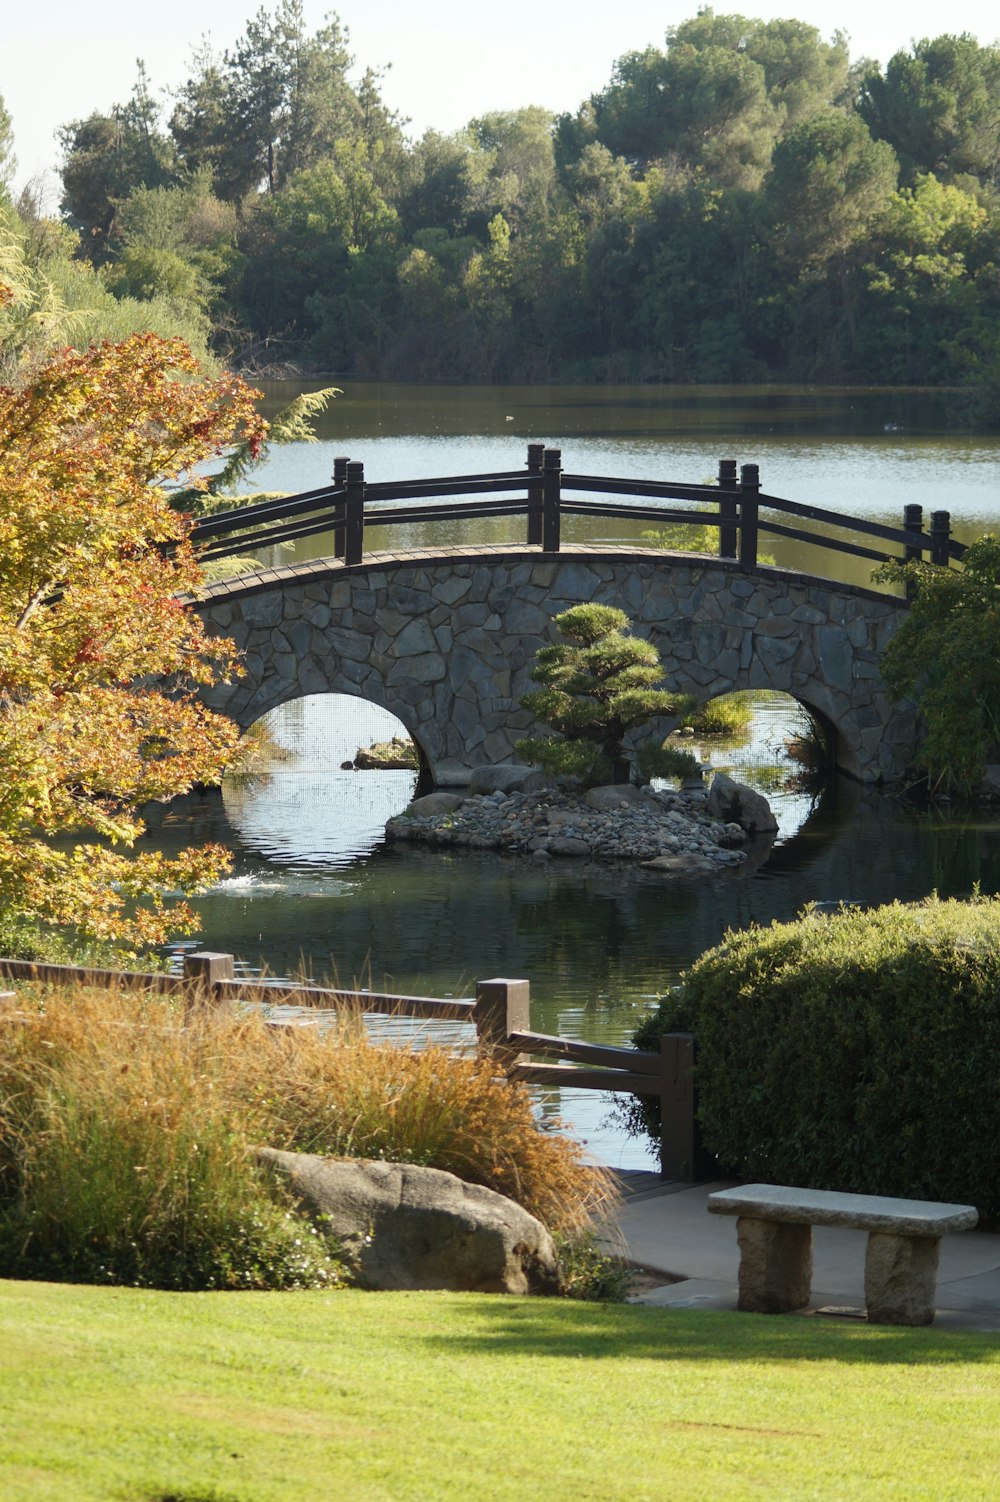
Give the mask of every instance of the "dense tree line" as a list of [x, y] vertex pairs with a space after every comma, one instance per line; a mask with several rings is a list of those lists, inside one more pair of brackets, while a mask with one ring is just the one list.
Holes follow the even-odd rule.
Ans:
[[[186, 329], [200, 329], [220, 356], [251, 368], [286, 358], [306, 368], [410, 378], [523, 379], [562, 377], [685, 381], [806, 380], [963, 384], [976, 392], [980, 416], [1000, 417], [1000, 51], [963, 34], [918, 41], [880, 66], [850, 59], [846, 40], [794, 20], [762, 21], [705, 10], [667, 32], [664, 45], [620, 57], [605, 88], [562, 117], [534, 107], [483, 115], [452, 136], [430, 131], [414, 142], [383, 98], [379, 76], [355, 74], [346, 33], [334, 16], [310, 34], [298, 0], [281, 0], [273, 14], [261, 9], [230, 53], [194, 52], [190, 73], [162, 108], [142, 68], [128, 102], [64, 127], [63, 228], [21, 222], [22, 242], [77, 234], [74, 257], [114, 300], [173, 308]], [[0, 112], [0, 175], [9, 156], [9, 124]]]

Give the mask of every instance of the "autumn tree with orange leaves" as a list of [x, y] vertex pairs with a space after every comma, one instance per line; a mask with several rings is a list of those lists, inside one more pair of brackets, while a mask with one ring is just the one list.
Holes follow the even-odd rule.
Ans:
[[256, 393], [235, 376], [205, 379], [183, 341], [144, 335], [54, 356], [18, 388], [0, 388], [0, 912], [136, 949], [197, 925], [184, 897], [217, 877], [229, 864], [222, 847], [189, 849], [173, 860], [132, 849], [143, 827], [137, 811], [147, 799], [167, 799], [218, 775], [239, 736], [235, 724], [201, 705], [197, 690], [239, 671], [230, 641], [207, 637], [184, 598], [199, 587], [199, 571], [188, 540], [190, 522], [169, 504], [168, 486], [237, 442], [262, 443], [267, 427], [255, 410]]

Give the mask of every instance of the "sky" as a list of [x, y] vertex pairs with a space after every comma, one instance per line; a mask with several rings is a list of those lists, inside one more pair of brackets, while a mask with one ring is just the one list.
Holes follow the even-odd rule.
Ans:
[[[699, 0], [530, 0], [486, 5], [470, 0], [350, 0], [332, 6], [324, 0], [305, 0], [306, 21], [312, 31], [333, 8], [348, 30], [358, 78], [367, 66], [389, 69], [382, 88], [386, 103], [409, 119], [408, 133], [417, 138], [429, 127], [448, 134], [482, 112], [537, 104], [558, 112], [575, 110], [582, 100], [608, 83], [615, 60], [628, 51], [663, 45], [665, 30], [696, 14]], [[59, 126], [128, 99], [134, 81], [136, 58], [142, 58], [157, 93], [179, 85], [187, 75], [191, 48], [207, 36], [218, 53], [233, 45], [262, 0], [179, 0], [147, 5], [140, 0], [103, 0], [99, 6], [84, 6], [77, 0], [46, 0], [37, 7], [8, 0], [0, 49], [0, 92], [13, 119], [19, 186], [30, 177], [49, 173], [49, 200], [57, 195], [60, 152], [55, 136]], [[839, 28], [848, 34], [852, 58], [871, 57], [884, 64], [894, 52], [923, 37], [969, 30], [984, 44], [1000, 40], [1000, 18], [994, 0], [956, 0], [943, 11], [937, 0], [779, 0], [778, 4], [716, 2], [717, 14], [736, 12], [762, 18], [792, 17], [815, 26], [826, 40]]]

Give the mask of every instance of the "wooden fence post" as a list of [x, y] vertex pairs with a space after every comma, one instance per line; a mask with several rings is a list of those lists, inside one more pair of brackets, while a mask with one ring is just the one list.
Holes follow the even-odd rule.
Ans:
[[[909, 503], [904, 506], [904, 530], [916, 534], [921, 534], [923, 529], [923, 509], [919, 503]], [[918, 536], [914, 543], [905, 545], [903, 563], [920, 562], [923, 556], [923, 539]], [[914, 581], [908, 579], [905, 584], [905, 598], [914, 599], [916, 592], [916, 586]]]
[[527, 490], [527, 544], [539, 546], [542, 542], [543, 481], [542, 476], [545, 448], [543, 443], [530, 443], [527, 450], [527, 466], [529, 473], [529, 480]]
[[559, 552], [560, 545], [561, 450], [545, 448], [544, 452], [543, 475], [543, 508], [542, 547], [544, 552]]
[[951, 535], [950, 518], [950, 513], [946, 511], [936, 511], [931, 513], [930, 533], [931, 537], [931, 561], [934, 565], [948, 568], [950, 560], [949, 544]]
[[[347, 467], [350, 460], [345, 456], [339, 456], [334, 459], [333, 481], [336, 488], [341, 489], [346, 488], [347, 476]], [[334, 557], [343, 558], [345, 554], [345, 529], [343, 525], [334, 528]]]
[[670, 1033], [661, 1036], [661, 1177], [666, 1180], [693, 1182], [711, 1176], [712, 1163], [702, 1146], [700, 1131], [695, 1112], [696, 1100], [693, 1073], [695, 1061], [695, 1037], [689, 1033]]
[[527, 980], [499, 978], [477, 982], [473, 1018], [480, 1047], [496, 1060], [506, 1074], [516, 1065], [526, 1061], [527, 1056], [508, 1046], [507, 1039], [512, 1031], [526, 1031], [530, 1029], [530, 984]]
[[362, 462], [350, 461], [346, 467], [345, 563], [349, 565], [361, 563], [363, 555], [364, 505], [365, 486], [364, 479], [364, 467]]
[[183, 960], [183, 973], [184, 979], [191, 982], [193, 987], [203, 989], [207, 992], [214, 992], [217, 984], [235, 978], [234, 956], [228, 953], [205, 951], [185, 954]]
[[[738, 531], [738, 507], [735, 495], [723, 493], [720, 497], [720, 512], [722, 520], [719, 531], [719, 557], [737, 559]], [[722, 491], [734, 492], [738, 485], [736, 460], [723, 459], [719, 461], [718, 476], [718, 484]]]
[[757, 566], [758, 516], [758, 495], [760, 490], [759, 467], [755, 464], [743, 464], [740, 473], [740, 535], [739, 558], [741, 569], [751, 569]]

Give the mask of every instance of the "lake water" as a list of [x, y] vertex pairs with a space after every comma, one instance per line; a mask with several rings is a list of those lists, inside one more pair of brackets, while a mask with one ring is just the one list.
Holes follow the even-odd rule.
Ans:
[[[544, 1032], [621, 1043], [689, 962], [731, 928], [789, 918], [810, 901], [916, 899], [936, 890], [945, 895], [1000, 891], [1000, 818], [914, 812], [895, 800], [840, 782], [820, 798], [785, 783], [797, 773], [783, 746], [797, 730], [794, 705], [759, 704], [749, 749], [701, 749], [718, 765], [744, 761], [776, 802], [782, 827], [778, 841], [739, 869], [699, 883], [669, 883], [651, 873], [565, 861], [539, 870], [490, 853], [449, 854], [386, 848], [380, 830], [412, 795], [411, 774], [341, 772], [358, 747], [393, 734], [399, 724], [374, 707], [328, 698], [284, 706], [268, 723], [284, 754], [254, 776], [228, 780], [221, 794], [173, 807], [155, 837], [168, 850], [193, 839], [221, 838], [234, 850], [234, 874], [200, 900], [203, 947], [236, 952], [250, 969], [286, 974], [302, 966], [315, 977], [433, 995], [470, 995], [478, 978], [522, 975], [532, 981], [532, 1024]], [[905, 502], [952, 511], [957, 535], [969, 538], [997, 524], [999, 437], [952, 432], [948, 399], [933, 393], [716, 388], [602, 387], [479, 388], [358, 385], [345, 390], [319, 424], [321, 442], [278, 450], [256, 480], [260, 488], [299, 490], [326, 482], [336, 453], [362, 460], [372, 481], [518, 467], [529, 439], [562, 448], [564, 467], [579, 472], [696, 482], [711, 478], [721, 457], [759, 463], [766, 492], [899, 524]], [[598, 1157], [623, 1167], [649, 1164], [647, 1149], [607, 1123], [608, 1105], [587, 1092], [564, 1092], [561, 1102], [546, 1096], [542, 1109], [561, 1111]], [[501, 540], [500, 522], [489, 532], [468, 522], [445, 535], [415, 528], [413, 542]], [[781, 561], [820, 572], [830, 564], [816, 549], [764, 543]], [[297, 389], [278, 382], [266, 390], [273, 409]], [[836, 575], [867, 583], [867, 565], [860, 564]], [[313, 539], [313, 557], [329, 548]]]

